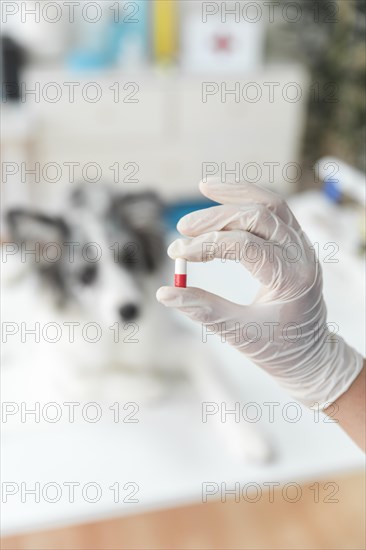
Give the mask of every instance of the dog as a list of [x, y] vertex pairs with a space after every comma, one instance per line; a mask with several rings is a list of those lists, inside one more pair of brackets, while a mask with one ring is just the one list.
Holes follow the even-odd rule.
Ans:
[[[157, 303], [155, 296], [156, 289], [171, 276], [166, 267], [166, 248], [162, 201], [154, 192], [121, 194], [106, 185], [78, 186], [67, 198], [59, 215], [53, 215], [16, 208], [7, 213], [7, 222], [11, 242], [7, 244], [5, 285], [11, 298], [5, 303], [6, 336], [3, 354], [3, 400], [20, 402], [72, 400], [135, 402], [152, 407], [183, 385], [194, 387], [202, 401], [232, 402], [233, 398], [216, 375], [217, 369], [205, 346], [170, 312]], [[257, 461], [267, 460], [269, 451], [261, 437], [247, 424], [224, 426], [217, 422], [227, 440], [238, 456]]]

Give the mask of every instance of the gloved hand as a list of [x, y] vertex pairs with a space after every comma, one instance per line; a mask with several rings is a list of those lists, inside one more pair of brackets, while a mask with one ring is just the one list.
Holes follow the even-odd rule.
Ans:
[[262, 285], [252, 305], [245, 306], [236, 304], [198, 288], [161, 287], [156, 298], [165, 306], [177, 308], [191, 318], [215, 332], [275, 378], [292, 397], [310, 407], [315, 406], [324, 408], [346, 391], [362, 369], [363, 358], [327, 325], [327, 315], [322, 293], [322, 272], [311, 244], [284, 200], [273, 193], [252, 184], [225, 184], [215, 180], [199, 184], [202, 194], [222, 205], [189, 214], [181, 219], [178, 225], [179, 232], [190, 238], [177, 240], [170, 245], [168, 253], [171, 258], [184, 258], [191, 262], [209, 261], [216, 257], [239, 261]]

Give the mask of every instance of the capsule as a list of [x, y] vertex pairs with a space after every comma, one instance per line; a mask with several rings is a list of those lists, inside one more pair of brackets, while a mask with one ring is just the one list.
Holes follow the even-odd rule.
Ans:
[[175, 264], [175, 276], [174, 281], [175, 287], [184, 288], [188, 287], [187, 286], [187, 261], [184, 259], [178, 258], [180, 259], [176, 259]]

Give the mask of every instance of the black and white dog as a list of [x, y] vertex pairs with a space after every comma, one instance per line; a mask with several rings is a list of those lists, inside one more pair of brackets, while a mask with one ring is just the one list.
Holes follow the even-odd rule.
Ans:
[[[5, 244], [4, 283], [8, 297], [3, 305], [4, 332], [3, 363], [3, 398], [7, 401], [56, 401], [64, 399], [150, 403], [157, 400], [184, 379], [192, 381], [202, 401], [233, 402], [233, 398], [216, 378], [213, 362], [205, 346], [175, 320], [174, 315], [155, 301], [156, 288], [169, 281], [165, 268], [165, 244], [161, 201], [153, 192], [120, 195], [106, 185], [80, 186], [68, 197], [60, 215], [53, 216], [19, 209], [10, 211], [7, 218], [11, 242]], [[242, 423], [224, 430], [230, 446], [241, 456], [262, 460], [267, 458], [267, 447], [250, 427]]]

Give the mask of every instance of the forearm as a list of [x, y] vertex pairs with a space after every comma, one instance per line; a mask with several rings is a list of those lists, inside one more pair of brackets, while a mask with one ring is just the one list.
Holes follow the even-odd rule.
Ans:
[[347, 391], [337, 399], [333, 405], [324, 410], [325, 414], [329, 414], [332, 418], [337, 420], [345, 432], [364, 450], [366, 450], [365, 433], [366, 422], [365, 407], [366, 371], [366, 361], [365, 359], [363, 369]]

